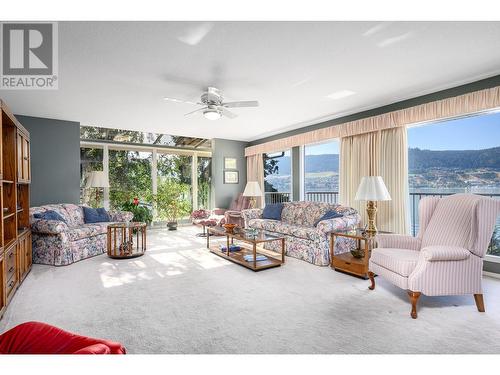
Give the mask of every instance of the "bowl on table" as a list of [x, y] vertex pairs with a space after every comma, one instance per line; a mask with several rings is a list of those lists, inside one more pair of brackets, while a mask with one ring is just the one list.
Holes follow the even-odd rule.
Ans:
[[224, 224], [223, 227], [224, 227], [226, 232], [229, 233], [233, 233], [235, 228], [238, 226], [236, 224], [232, 224], [228, 223], [229, 224]]

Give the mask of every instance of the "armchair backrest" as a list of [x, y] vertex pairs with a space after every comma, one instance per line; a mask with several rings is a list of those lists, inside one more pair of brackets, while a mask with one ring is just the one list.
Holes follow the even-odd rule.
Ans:
[[229, 208], [230, 211], [240, 211], [244, 209], [248, 209], [250, 205], [250, 201], [249, 197], [243, 196], [242, 193], [239, 193], [236, 199], [233, 200]]
[[420, 222], [420, 229], [419, 236], [422, 240], [421, 248], [432, 245], [455, 246], [467, 249], [479, 257], [484, 257], [495, 226], [496, 218], [500, 212], [500, 201], [473, 194], [455, 194], [444, 198], [431, 197], [422, 199], [419, 206]]

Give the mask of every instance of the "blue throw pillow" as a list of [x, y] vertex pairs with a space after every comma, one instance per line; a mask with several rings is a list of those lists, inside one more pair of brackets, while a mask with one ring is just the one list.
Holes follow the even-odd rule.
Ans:
[[264, 209], [263, 212], [262, 216], [264, 219], [281, 220], [281, 215], [283, 207], [283, 203], [277, 203], [273, 204], [267, 204]]
[[109, 222], [110, 218], [107, 212], [104, 208], [99, 208], [95, 209], [90, 207], [83, 206], [84, 216], [84, 222], [88, 224], [89, 223]]
[[34, 218], [38, 219], [47, 220], [52, 220], [61, 221], [65, 223], [66, 223], [66, 221], [60, 214], [55, 211], [51, 210], [47, 210], [47, 211], [40, 213], [36, 213], [34, 214]]
[[320, 221], [342, 217], [343, 215], [334, 210], [329, 210], [319, 219], [314, 223], [314, 227], [316, 227], [319, 223]]

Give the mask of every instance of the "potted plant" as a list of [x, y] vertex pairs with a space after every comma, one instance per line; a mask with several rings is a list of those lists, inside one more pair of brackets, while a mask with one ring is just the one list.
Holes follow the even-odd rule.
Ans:
[[167, 221], [167, 226], [169, 230], [176, 230], [177, 228], [179, 218], [187, 215], [190, 213], [191, 205], [189, 197], [189, 185], [181, 183], [171, 179], [161, 179], [159, 182], [154, 200], [159, 216], [165, 218]]
[[129, 200], [122, 204], [121, 207], [122, 210], [132, 212], [134, 216], [133, 217], [132, 221], [137, 222], [144, 222], [149, 225], [152, 223], [153, 217], [151, 208], [144, 204], [139, 203], [139, 198], [135, 197], [131, 200]]

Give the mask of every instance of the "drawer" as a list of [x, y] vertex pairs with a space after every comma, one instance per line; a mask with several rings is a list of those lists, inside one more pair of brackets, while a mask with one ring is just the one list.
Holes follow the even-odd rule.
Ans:
[[12, 265], [15, 269], [16, 261], [16, 246], [12, 246], [11, 248], [7, 249], [7, 250], [4, 257], [6, 265], [6, 272]]
[[14, 274], [10, 280], [6, 282], [6, 297], [9, 298], [17, 285], [17, 278], [15, 274]]
[[341, 259], [334, 257], [333, 262], [333, 267], [340, 270], [358, 275], [364, 275], [368, 272], [368, 268], [367, 265], [359, 263], [354, 261], [352, 262], [347, 260]]
[[17, 268], [16, 270], [15, 261], [13, 265], [10, 265], [6, 263], [6, 271], [5, 269], [6, 275], [6, 280], [7, 280], [11, 279], [14, 274], [16, 274]]

